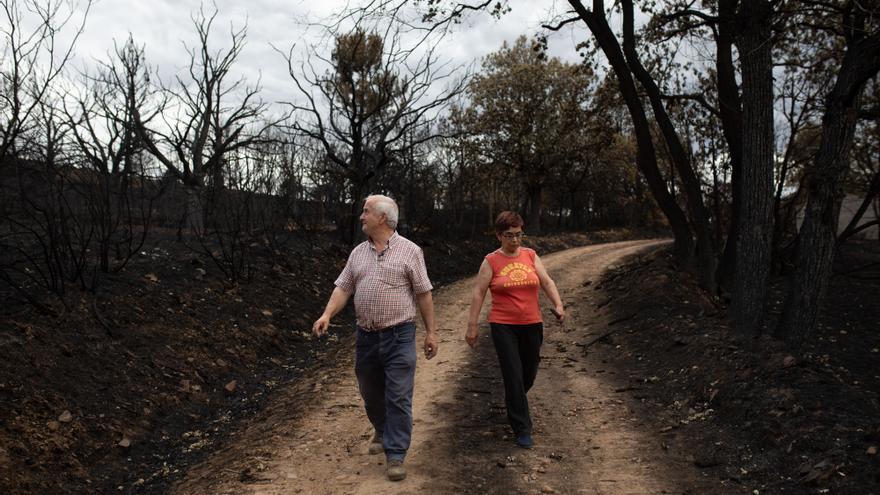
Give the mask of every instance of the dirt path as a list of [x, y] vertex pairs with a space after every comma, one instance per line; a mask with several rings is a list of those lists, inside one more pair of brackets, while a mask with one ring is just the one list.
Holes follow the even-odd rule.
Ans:
[[353, 373], [352, 352], [342, 355], [335, 368], [322, 375], [279, 391], [271, 406], [222, 450], [194, 469], [172, 492], [176, 494], [219, 494], [540, 493], [635, 494], [684, 493], [722, 493], [718, 480], [704, 479], [693, 463], [665, 450], [660, 433], [640, 403], [621, 394], [614, 370], [604, 370], [600, 354], [584, 354], [582, 346], [612, 328], [601, 312], [608, 299], [593, 287], [604, 269], [631, 254], [659, 247], [663, 241], [635, 241], [578, 248], [542, 257], [563, 296], [569, 315], [562, 327], [548, 314], [540, 371], [529, 397], [535, 428], [535, 449], [525, 451], [514, 446], [506, 423], [500, 374], [485, 324], [476, 350], [469, 349], [463, 340], [472, 280], [461, 280], [434, 293], [441, 342], [439, 356], [430, 362], [419, 357], [414, 398], [414, 434], [407, 460], [408, 479], [397, 484], [384, 480], [384, 457], [366, 454], [371, 428], [365, 416]]

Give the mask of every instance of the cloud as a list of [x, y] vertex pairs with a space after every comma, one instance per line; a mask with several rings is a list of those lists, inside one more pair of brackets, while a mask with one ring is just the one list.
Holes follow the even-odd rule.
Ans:
[[[159, 69], [160, 77], [166, 81], [187, 68], [190, 56], [184, 46], [195, 47], [197, 40], [192, 19], [201, 6], [209, 13], [215, 4], [219, 11], [213, 26], [210, 43], [213, 49], [228, 48], [230, 26], [238, 29], [247, 25], [246, 45], [235, 65], [236, 77], [242, 76], [252, 83], [261, 82], [263, 99], [271, 102], [289, 99], [295, 94], [284, 59], [273, 47], [285, 52], [295, 45], [299, 48], [320, 41], [320, 29], [310, 22], [326, 20], [345, 5], [345, 1], [315, 0], [293, 2], [281, 0], [253, 0], [247, 1], [217, 0], [214, 4], [197, 0], [154, 0], [134, 2], [129, 0], [99, 0], [91, 7], [85, 30], [77, 44], [78, 67], [95, 65], [94, 59], [106, 60], [113, 49], [113, 42], [123, 43], [130, 33], [137, 43], [144, 45], [148, 63]], [[499, 20], [483, 13], [471, 15], [437, 46], [440, 59], [450, 60], [455, 65], [479, 64], [481, 58], [500, 47], [504, 41], [510, 43], [523, 34], [530, 36], [541, 30], [539, 25], [553, 14], [556, 2], [512, 2], [513, 11]], [[576, 42], [570, 29], [551, 36], [550, 53], [572, 61], [579, 60], [573, 46]]]

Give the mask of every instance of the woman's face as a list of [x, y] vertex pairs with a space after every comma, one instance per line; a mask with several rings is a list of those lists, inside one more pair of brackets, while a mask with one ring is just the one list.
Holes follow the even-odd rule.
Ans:
[[522, 227], [510, 227], [504, 232], [497, 234], [502, 246], [505, 251], [512, 252], [521, 245], [524, 233], [523, 232]]

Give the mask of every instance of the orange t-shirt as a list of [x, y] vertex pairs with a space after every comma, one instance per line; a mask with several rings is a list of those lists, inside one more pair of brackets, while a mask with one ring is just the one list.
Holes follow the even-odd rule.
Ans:
[[492, 268], [493, 276], [490, 285], [492, 300], [491, 310], [489, 316], [489, 321], [494, 323], [511, 324], [530, 324], [542, 322], [538, 299], [538, 291], [540, 283], [535, 267], [535, 251], [527, 248], [520, 248], [520, 254], [515, 257], [509, 257], [498, 251], [488, 254], [486, 258]]

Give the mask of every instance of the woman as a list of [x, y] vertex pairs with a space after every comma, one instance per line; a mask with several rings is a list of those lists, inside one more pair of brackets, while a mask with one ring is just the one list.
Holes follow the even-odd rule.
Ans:
[[524, 221], [517, 213], [506, 211], [499, 214], [495, 223], [496, 235], [501, 244], [501, 248], [486, 256], [481, 265], [476, 280], [470, 308], [466, 341], [473, 348], [476, 344], [478, 332], [476, 323], [488, 288], [492, 294], [492, 304], [489, 317], [492, 339], [497, 353], [505, 387], [505, 401], [508, 418], [516, 439], [516, 444], [524, 449], [533, 447], [532, 426], [526, 394], [534, 383], [540, 359], [540, 349], [543, 339], [543, 324], [538, 299], [538, 287], [542, 288], [554, 306], [554, 313], [559, 320], [564, 319], [564, 308], [554, 281], [549, 277], [543, 264], [533, 249], [521, 247]]

